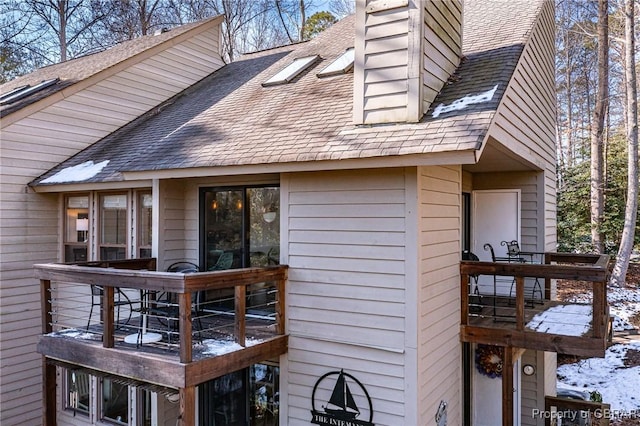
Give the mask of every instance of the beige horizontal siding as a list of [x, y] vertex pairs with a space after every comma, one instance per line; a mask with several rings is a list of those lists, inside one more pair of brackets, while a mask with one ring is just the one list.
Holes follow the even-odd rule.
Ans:
[[419, 302], [418, 313], [419, 317], [418, 378], [418, 386], [417, 405], [419, 409], [419, 419], [428, 425], [442, 400], [447, 403], [447, 417], [454, 422], [461, 417], [460, 397], [461, 389], [461, 354], [459, 338], [459, 319], [460, 301], [459, 297], [460, 221], [460, 199], [462, 180], [462, 173], [460, 167], [423, 167], [418, 169], [419, 246], [420, 254]]
[[370, 171], [291, 174], [283, 183], [282, 190], [288, 201], [286, 216], [286, 251], [290, 268], [287, 301], [287, 329], [290, 335], [288, 356], [282, 379], [286, 386], [287, 424], [307, 424], [310, 419], [310, 395], [318, 378], [329, 371], [342, 369], [358, 378], [366, 387], [373, 401], [376, 425], [403, 425], [405, 410], [405, 330], [406, 324], [405, 231], [405, 179], [403, 170]]
[[458, 1], [424, 1], [423, 44], [422, 75], [423, 111], [427, 110], [450, 76], [456, 69], [460, 62], [462, 39], [462, 8]]
[[[218, 52], [218, 29], [213, 29], [198, 36], [192, 41], [188, 40], [169, 47], [158, 59], [148, 58], [140, 64], [123, 70], [77, 93], [68, 88], [60, 101], [36, 111], [37, 104], [19, 112], [28, 115], [8, 125], [5, 119], [2, 124], [2, 150], [0, 154], [0, 187], [2, 194], [0, 229], [3, 239], [0, 249], [0, 269], [1, 273], [0, 324], [0, 356], [2, 360], [0, 400], [2, 404], [0, 425], [37, 425], [41, 423], [41, 360], [35, 349], [37, 337], [41, 332], [39, 283], [33, 278], [33, 264], [60, 261], [59, 254], [61, 246], [59, 231], [61, 205], [56, 195], [35, 194], [26, 186], [30, 181], [190, 85], [201, 79], [222, 65]], [[192, 61], [185, 60], [185, 55], [196, 53], [200, 56]], [[152, 66], [162, 64], [162, 72], [151, 72]], [[169, 204], [173, 209], [181, 209], [183, 204]]]

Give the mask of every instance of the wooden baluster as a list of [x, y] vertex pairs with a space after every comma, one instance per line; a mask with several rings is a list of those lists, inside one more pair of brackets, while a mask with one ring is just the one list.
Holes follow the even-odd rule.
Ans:
[[191, 314], [192, 310], [191, 305], [192, 301], [190, 292], [185, 293], [178, 293], [179, 319], [180, 358], [181, 363], [188, 363], [192, 362], [192, 316]]
[[286, 278], [283, 272], [283, 277], [276, 280], [276, 294], [277, 298], [276, 303], [276, 334], [285, 334], [285, 286]]
[[246, 302], [246, 286], [242, 285], [236, 285], [235, 288], [235, 339], [237, 343], [243, 347], [247, 346], [246, 345], [246, 330], [245, 326]]
[[115, 343], [114, 334], [115, 329], [114, 324], [114, 287], [109, 286], [105, 286], [102, 293], [103, 321], [103, 347], [108, 348], [113, 348]]
[[524, 310], [525, 304], [524, 300], [525, 286], [525, 280], [523, 276], [518, 276], [514, 279], [516, 279], [516, 330], [520, 331], [524, 331]]

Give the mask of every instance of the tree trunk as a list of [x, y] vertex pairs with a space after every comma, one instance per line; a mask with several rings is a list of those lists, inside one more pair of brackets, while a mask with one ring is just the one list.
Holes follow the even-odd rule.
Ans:
[[58, 33], [58, 38], [60, 49], [60, 62], [65, 62], [67, 59], [67, 41], [66, 26], [67, 28], [66, 2], [63, 0], [58, 0], [56, 7], [56, 11], [58, 15], [59, 24]]
[[304, 0], [299, 0], [300, 18], [299, 36], [298, 40], [303, 42], [305, 33], [306, 17], [306, 13]]
[[628, 163], [627, 196], [625, 208], [625, 222], [615, 264], [610, 281], [611, 285], [622, 286], [626, 280], [626, 275], [635, 237], [635, 231], [637, 218], [639, 173], [638, 168], [638, 135], [637, 80], [635, 59], [634, 55], [635, 49], [634, 20], [634, 0], [625, 0], [625, 56], [626, 116], [626, 129], [628, 148]]
[[[573, 70], [570, 52], [570, 40], [569, 29], [565, 27], [565, 70], [567, 105], [567, 142], [566, 165], [569, 167], [573, 166], [573, 153], [574, 149], [573, 144], [573, 136], [572, 95], [572, 79], [571, 77]], [[570, 14], [568, 10], [569, 6], [567, 4], [567, 16]], [[567, 17], [567, 23], [569, 21]], [[568, 23], [564, 25], [568, 25]]]
[[604, 237], [602, 229], [604, 214], [604, 153], [603, 144], [604, 121], [608, 103], [608, 19], [608, 0], [599, 0], [598, 27], [598, 89], [596, 95], [591, 135], [591, 229], [592, 243], [596, 253], [604, 253]]

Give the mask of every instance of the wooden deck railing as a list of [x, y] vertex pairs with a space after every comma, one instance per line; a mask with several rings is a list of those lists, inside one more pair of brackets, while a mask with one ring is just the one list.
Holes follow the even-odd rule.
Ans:
[[610, 404], [606, 403], [572, 399], [564, 397], [545, 396], [545, 412], [539, 417], [545, 419], [545, 426], [555, 426], [566, 423], [562, 419], [572, 420], [571, 424], [586, 424], [594, 426], [609, 426], [611, 414]]
[[[544, 253], [544, 264], [461, 261], [460, 265], [461, 279], [460, 293], [461, 299], [461, 340], [469, 342], [493, 344], [543, 350], [580, 355], [603, 355], [606, 348], [607, 329], [609, 322], [606, 288], [609, 271], [609, 256], [603, 256], [556, 253]], [[592, 282], [591, 299], [591, 323], [589, 335], [577, 336], [569, 336], [528, 330], [526, 326], [534, 311], [541, 312], [552, 304], [552, 280], [566, 280]], [[470, 289], [470, 279], [482, 276], [506, 278], [516, 292], [507, 292], [510, 305], [511, 322], [498, 321], [495, 316], [481, 312], [483, 305], [474, 309], [474, 297], [488, 297], [492, 301], [495, 313], [496, 294], [475, 296]], [[525, 291], [525, 283], [527, 279], [545, 283], [541, 293], [540, 304], [529, 310], [525, 307], [528, 301]]]
[[285, 284], [287, 277], [287, 266], [239, 269], [197, 273], [156, 272], [156, 259], [132, 259], [130, 260], [89, 262], [77, 264], [43, 264], [35, 265], [35, 275], [41, 282], [42, 318], [42, 328], [44, 335], [53, 332], [53, 323], [54, 301], [50, 296], [52, 283], [72, 283], [76, 285], [97, 285], [103, 288], [101, 305], [102, 319], [102, 345], [106, 348], [114, 348], [117, 324], [114, 313], [116, 288], [136, 289], [146, 292], [166, 292], [176, 295], [178, 311], [179, 356], [181, 363], [189, 363], [193, 361], [192, 345], [192, 293], [213, 290], [229, 289], [235, 294], [234, 313], [234, 339], [239, 344], [245, 347], [246, 331], [246, 308], [245, 299], [247, 287], [258, 283], [273, 282], [276, 288], [275, 319], [275, 334], [284, 335], [284, 306]]

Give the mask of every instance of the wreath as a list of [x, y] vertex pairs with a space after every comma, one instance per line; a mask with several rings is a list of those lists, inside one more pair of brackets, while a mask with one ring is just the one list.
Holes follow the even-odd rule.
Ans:
[[479, 372], [491, 378], [501, 377], [503, 366], [503, 348], [499, 346], [480, 344], [478, 344], [476, 350], [475, 356], [476, 366]]

